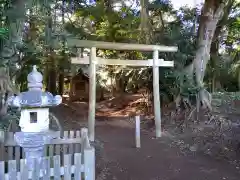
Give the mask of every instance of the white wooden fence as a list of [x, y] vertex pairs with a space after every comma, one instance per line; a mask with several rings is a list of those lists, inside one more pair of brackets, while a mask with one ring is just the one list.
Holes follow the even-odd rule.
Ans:
[[[57, 155], [52, 157], [44, 157], [40, 159], [41, 165], [40, 167], [38, 163], [35, 163], [40, 160], [35, 158], [33, 170], [29, 170], [25, 159], [20, 159], [20, 171], [17, 170], [17, 160], [11, 160], [6, 163], [4, 161], [0, 161], [0, 180], [24, 180], [33, 179], [35, 180], [41, 178], [44, 180], [49, 180], [53, 177], [59, 180], [62, 178], [65, 180], [72, 180], [70, 179], [79, 180], [83, 179], [86, 180], [94, 180], [95, 178], [92, 170], [94, 165], [88, 160], [94, 160], [94, 151], [90, 149], [84, 152], [84, 159], [85, 163], [83, 165], [81, 159], [82, 153], [74, 153], [74, 161], [72, 166], [72, 154], [66, 154], [62, 157], [64, 157], [64, 163], [61, 167], [61, 156]], [[5, 173], [5, 171], [8, 167], [8, 173]]]
[[26, 166], [25, 154], [22, 148], [17, 145], [14, 139], [12, 132], [1, 132], [0, 143], [0, 180], [17, 180], [38, 179], [49, 180], [53, 177], [60, 180], [62, 178], [69, 180], [73, 179], [80, 180], [82, 178], [85, 180], [95, 180], [95, 151], [94, 147], [90, 146], [87, 134], [87, 129], [84, 128], [80, 131], [64, 131], [63, 138], [58, 138], [60, 135], [59, 131], [54, 133], [56, 138], [51, 140], [52, 141], [45, 146], [44, 156], [41, 160], [41, 167], [36, 167], [40, 164], [34, 162], [35, 166], [33, 171], [28, 170], [28, 166]]

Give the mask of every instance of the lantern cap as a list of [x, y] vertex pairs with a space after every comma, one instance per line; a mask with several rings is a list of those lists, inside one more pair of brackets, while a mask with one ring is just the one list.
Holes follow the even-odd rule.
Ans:
[[28, 82], [28, 91], [20, 93], [18, 96], [13, 96], [8, 99], [8, 104], [11, 106], [26, 108], [30, 108], [47, 107], [55, 106], [59, 105], [62, 101], [62, 97], [58, 95], [54, 96], [49, 92], [43, 92], [42, 89], [42, 83], [43, 77], [41, 73], [37, 71], [37, 68], [34, 64], [32, 72], [28, 74], [27, 78]]
[[37, 89], [41, 90], [42, 88], [42, 83], [43, 77], [41, 73], [37, 71], [37, 67], [38, 66], [34, 65], [32, 70], [33, 71], [29, 73], [27, 77], [28, 82], [28, 86], [29, 90], [33, 89]]

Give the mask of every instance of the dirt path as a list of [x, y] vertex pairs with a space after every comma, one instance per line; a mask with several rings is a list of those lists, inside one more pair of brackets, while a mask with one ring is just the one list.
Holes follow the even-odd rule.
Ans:
[[164, 139], [160, 140], [152, 139], [147, 133], [142, 133], [142, 146], [140, 150], [133, 147], [134, 143], [134, 131], [128, 128], [123, 128], [110, 125], [106, 125], [104, 126], [100, 126], [96, 128], [96, 135], [103, 144], [104, 150], [103, 158], [110, 173], [110, 177], [105, 179], [114, 178], [120, 180], [192, 180], [222, 180], [220, 179], [236, 180], [240, 178], [240, 174], [234, 169], [227, 164], [222, 162], [213, 160], [207, 157], [197, 155], [195, 156], [183, 156], [178, 149], [169, 146]]
[[[229, 180], [236, 180], [240, 179], [240, 173], [238, 169], [236, 169], [230, 165], [223, 162], [214, 160], [208, 157], [200, 155], [185, 155], [181, 154], [179, 149], [170, 146], [167, 140], [163, 138], [157, 140], [152, 138], [149, 133], [143, 132], [141, 137], [142, 143], [141, 149], [134, 148], [134, 130], [129, 127], [122, 127], [118, 126], [123, 124], [118, 121], [110, 121], [106, 122], [98, 122], [96, 128], [96, 137], [97, 141], [96, 150], [96, 180], [220, 180], [224, 179]], [[59, 109], [55, 109], [54, 111], [63, 124], [65, 129], [79, 129], [80, 127], [85, 125], [85, 122], [81, 121], [81, 117], [77, 117], [77, 112], [74, 112], [65, 107], [59, 107]]]

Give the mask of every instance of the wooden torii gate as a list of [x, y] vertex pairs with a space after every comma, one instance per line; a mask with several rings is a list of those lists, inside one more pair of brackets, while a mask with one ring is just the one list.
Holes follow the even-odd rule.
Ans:
[[[156, 137], [161, 137], [161, 117], [160, 102], [159, 79], [159, 67], [174, 67], [174, 61], [164, 61], [163, 59], [159, 59], [159, 52], [176, 52], [178, 48], [173, 46], [148, 45], [140, 44], [115, 43], [108, 42], [94, 41], [80, 40], [76, 39], [72, 39], [66, 43], [70, 46], [74, 46], [78, 48], [90, 48], [90, 57], [81, 57], [81, 56], [71, 59], [72, 64], [90, 64], [89, 79], [89, 102], [88, 121], [89, 137], [92, 142], [95, 138], [95, 120], [96, 98], [96, 64], [109, 65], [113, 65], [136, 66], [153, 66], [153, 78], [154, 110], [154, 114], [156, 130]], [[104, 59], [96, 56], [96, 48], [100, 49], [119, 50], [126, 50], [149, 51], [153, 51], [153, 59], [145, 60], [131, 60], [109, 59]]]

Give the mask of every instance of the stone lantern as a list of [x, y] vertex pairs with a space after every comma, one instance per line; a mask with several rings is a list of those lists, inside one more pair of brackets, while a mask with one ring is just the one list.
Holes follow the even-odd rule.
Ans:
[[10, 106], [19, 107], [21, 110], [21, 115], [19, 124], [21, 131], [15, 133], [15, 139], [18, 145], [24, 148], [24, 149], [29, 167], [32, 168], [33, 158], [38, 158], [43, 156], [44, 149], [44, 145], [54, 138], [53, 134], [49, 130], [49, 107], [56, 106], [62, 102], [62, 98], [58, 95], [54, 96], [51, 93], [42, 91], [42, 82], [43, 78], [41, 73], [37, 71], [36, 66], [33, 66], [33, 71], [27, 76], [28, 84], [28, 91], [20, 93], [18, 96], [13, 96], [8, 99], [8, 103]]

